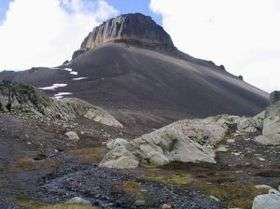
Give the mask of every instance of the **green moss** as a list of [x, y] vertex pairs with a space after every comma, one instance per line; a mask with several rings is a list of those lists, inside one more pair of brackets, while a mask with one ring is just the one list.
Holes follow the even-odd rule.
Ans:
[[180, 186], [184, 186], [188, 184], [192, 181], [192, 176], [188, 173], [181, 171], [163, 172], [159, 169], [148, 169], [146, 172], [146, 178], [149, 180], [167, 184]]
[[106, 150], [104, 147], [95, 147], [93, 148], [85, 148], [74, 150], [72, 150], [68, 152], [69, 154], [79, 158], [83, 163], [99, 163], [103, 158], [105, 156]]
[[126, 193], [128, 194], [132, 194], [134, 195], [136, 199], [144, 199], [144, 195], [141, 190], [141, 186], [140, 183], [132, 180], [130, 181], [126, 181], [122, 182], [121, 186], [121, 190]]
[[212, 195], [218, 198], [225, 204], [227, 208], [236, 208], [251, 209], [253, 200], [256, 196], [262, 194], [267, 193], [267, 190], [263, 189], [257, 189], [252, 185], [247, 185], [243, 184], [243, 185], [238, 184], [226, 185], [220, 185], [208, 184], [205, 182], [197, 182], [193, 184], [197, 189], [201, 191], [205, 194], [209, 196]]

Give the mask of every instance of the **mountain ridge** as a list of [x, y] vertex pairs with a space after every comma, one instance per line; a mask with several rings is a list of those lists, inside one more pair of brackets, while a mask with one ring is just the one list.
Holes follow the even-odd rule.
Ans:
[[[82, 44], [80, 49], [74, 53], [73, 59], [55, 68], [46, 68], [40, 67], [21, 72], [0, 72], [0, 80], [10, 80], [16, 82], [27, 83], [42, 89], [50, 96], [76, 97], [98, 106], [108, 111], [114, 116], [125, 126], [143, 133], [170, 123], [180, 119], [211, 116], [218, 114], [253, 115], [262, 111], [269, 103], [269, 94], [246, 83], [238, 76], [233, 75], [226, 71], [224, 66], [218, 66], [213, 62], [195, 58], [178, 50], [174, 45], [169, 35], [149, 17], [139, 14], [127, 14], [108, 20], [93, 30]], [[137, 43], [131, 39], [135, 34], [141, 38]], [[122, 26], [119, 30], [115, 29], [119, 21]], [[150, 43], [144, 42], [150, 37]], [[164, 38], [159, 37], [158, 34], [163, 34]]]

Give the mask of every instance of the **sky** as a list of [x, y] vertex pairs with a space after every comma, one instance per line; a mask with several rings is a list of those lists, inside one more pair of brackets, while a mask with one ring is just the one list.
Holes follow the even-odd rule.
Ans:
[[107, 19], [125, 13], [140, 12], [150, 16], [170, 34], [176, 46], [182, 51], [196, 57], [213, 61], [219, 65], [223, 64], [228, 71], [236, 75], [243, 75], [244, 80], [260, 88], [269, 92], [280, 88], [280, 26], [280, 0], [176, 0], [0, 0], [0, 70], [23, 70], [35, 66], [56, 66], [70, 58], [74, 50], [78, 49], [82, 41], [91, 30]]

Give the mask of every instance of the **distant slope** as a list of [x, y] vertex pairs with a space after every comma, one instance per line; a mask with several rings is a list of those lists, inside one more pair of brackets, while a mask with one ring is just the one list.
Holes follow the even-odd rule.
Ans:
[[14, 81], [31, 83], [37, 87], [48, 87], [43, 89], [52, 96], [58, 93], [57, 97], [69, 95], [80, 98], [103, 108], [109, 111], [126, 126], [142, 131], [146, 129], [157, 128], [179, 119], [194, 117], [204, 117], [224, 113], [240, 115], [253, 115], [263, 110], [268, 104], [268, 94], [250, 85], [229, 73], [221, 66], [217, 66], [212, 62], [194, 58], [177, 50], [168, 34], [150, 18], [140, 14], [128, 14], [109, 20], [93, 30], [82, 44], [81, 49], [75, 52], [71, 61], [58, 68], [35, 68], [22, 72], [0, 72], [0, 80], [6, 79]]
[[[122, 44], [107, 44], [103, 46], [87, 52], [73, 60], [70, 66], [78, 75], [71, 75], [67, 71], [59, 69], [39, 69], [9, 74], [10, 80], [30, 83], [38, 87], [50, 86], [55, 83], [65, 83], [69, 86], [47, 91], [48, 95], [53, 95], [59, 92], [72, 92], [72, 96], [80, 98], [111, 111], [116, 117], [127, 124], [136, 123], [145, 126], [159, 126], [166, 123], [183, 118], [190, 117], [202, 117], [224, 113], [242, 115], [252, 115], [261, 111], [268, 103], [268, 94], [252, 86], [220, 69], [205, 66], [194, 62], [176, 58], [152, 50], [139, 48]], [[8, 79], [7, 73], [0, 73], [0, 79]], [[74, 77], [86, 77], [85, 79], [73, 81]]]

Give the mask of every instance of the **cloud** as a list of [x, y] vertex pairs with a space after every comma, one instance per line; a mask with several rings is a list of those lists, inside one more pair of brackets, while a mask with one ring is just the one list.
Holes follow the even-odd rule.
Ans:
[[218, 64], [224, 64], [231, 73], [244, 75], [245, 80], [265, 90], [270, 91], [280, 88], [280, 84], [279, 80], [280, 74], [280, 28], [278, 27], [280, 20], [280, 5], [279, 0], [226, 0], [163, 0], [151, 0], [150, 6], [153, 11], [162, 15], [163, 27], [169, 32], [178, 48], [183, 51], [189, 54], [197, 57], [215, 61]]
[[92, 29], [106, 19], [119, 13], [104, 0], [15, 0], [10, 2], [9, 8], [6, 14], [6, 18], [0, 26], [0, 70], [6, 69], [15, 70], [21, 70], [29, 68], [33, 66], [55, 66], [70, 58], [74, 50], [78, 49], [83, 39]]

